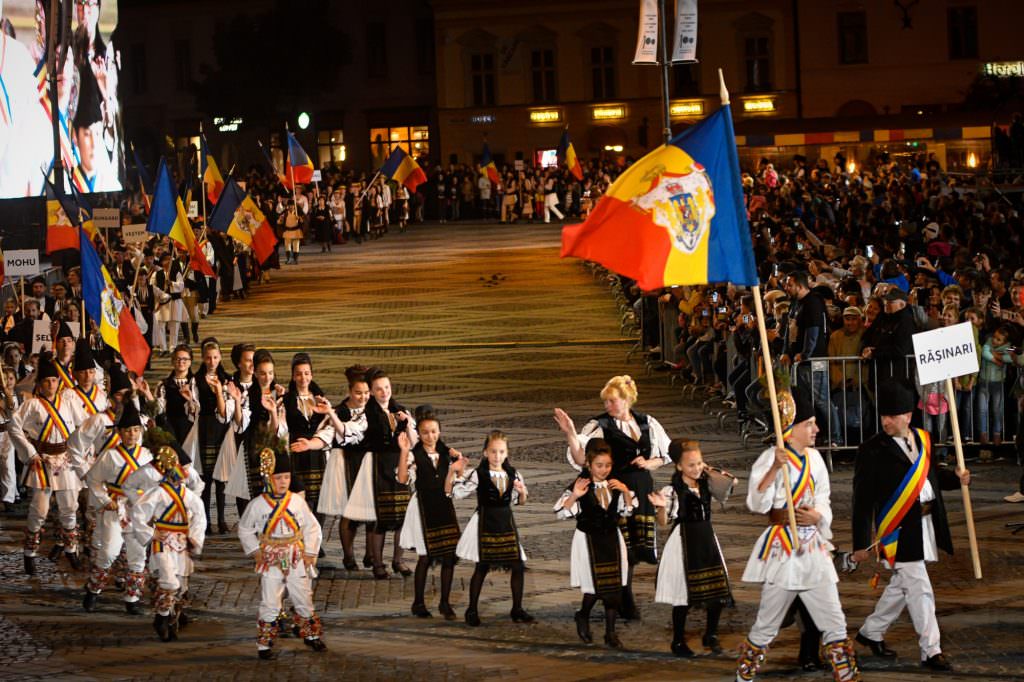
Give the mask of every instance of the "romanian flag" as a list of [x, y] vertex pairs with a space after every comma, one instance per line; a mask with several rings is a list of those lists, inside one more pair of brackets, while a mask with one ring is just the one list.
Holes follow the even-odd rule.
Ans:
[[285, 175], [279, 172], [273, 160], [261, 141], [257, 140], [259, 146], [269, 167], [282, 185], [285, 185]]
[[88, 315], [98, 323], [102, 337], [107, 345], [120, 353], [127, 368], [138, 376], [143, 375], [150, 353], [150, 348], [146, 342], [129, 308], [122, 299], [109, 273], [103, 264], [87, 236], [83, 234], [81, 238], [81, 269], [83, 300]]
[[285, 162], [284, 184], [291, 190], [294, 184], [304, 184], [312, 181], [313, 171], [313, 163], [291, 132], [287, 132], [288, 152]]
[[642, 289], [652, 290], [667, 286], [727, 282], [750, 287], [759, 283], [744, 204], [730, 108], [726, 103], [717, 112], [640, 159], [615, 181], [584, 223], [563, 228], [561, 257], [572, 256], [597, 262], [614, 271], [636, 280]]
[[148, 232], [167, 236], [190, 255], [190, 265], [192, 269], [211, 277], [215, 276], [212, 268], [206, 258], [196, 238], [181, 200], [175, 192], [165, 161], [161, 158], [158, 170], [152, 206], [146, 228]]
[[207, 198], [212, 204], [216, 204], [224, 187], [224, 181], [217, 165], [215, 159], [209, 150], [205, 135], [201, 135], [201, 173]]
[[225, 232], [234, 239], [250, 247], [261, 265], [273, 254], [277, 242], [277, 238], [265, 216], [248, 193], [243, 190], [234, 179], [229, 178], [220, 199], [209, 219], [210, 228], [221, 232]]
[[481, 173], [486, 175], [493, 185], [500, 185], [500, 177], [496, 166], [492, 159], [488, 144], [484, 142], [483, 150], [480, 165]]
[[73, 200], [65, 196], [59, 196], [54, 186], [47, 180], [45, 184], [46, 203], [47, 209], [46, 254], [51, 254], [62, 249], [80, 249], [79, 232], [77, 228], [79, 211]]
[[582, 168], [568, 134], [568, 128], [563, 133], [559, 146], [558, 154], [567, 168], [574, 177], [579, 181], [583, 181], [583, 173]]
[[415, 192], [417, 187], [427, 180], [425, 173], [415, 160], [404, 151], [401, 147], [397, 147], [391, 154], [381, 169], [381, 174], [388, 178], [406, 186], [410, 192]]

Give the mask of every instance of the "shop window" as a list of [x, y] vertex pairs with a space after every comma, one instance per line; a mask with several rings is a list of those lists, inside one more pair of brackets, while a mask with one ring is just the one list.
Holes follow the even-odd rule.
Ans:
[[317, 137], [318, 167], [322, 168], [332, 165], [340, 166], [346, 159], [346, 153], [343, 130], [338, 129], [336, 130], [320, 130]]

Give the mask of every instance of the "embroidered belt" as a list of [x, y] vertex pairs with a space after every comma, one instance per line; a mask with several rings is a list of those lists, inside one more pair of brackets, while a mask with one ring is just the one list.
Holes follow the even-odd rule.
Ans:
[[284, 536], [270, 537], [264, 535], [259, 537], [261, 546], [274, 547], [284, 547], [296, 544], [302, 544], [302, 538], [294, 534]]
[[789, 520], [787, 508], [783, 507], [784, 508], [773, 508], [766, 514], [773, 525], [787, 525]]
[[67, 450], [67, 444], [65, 441], [57, 442], [48, 442], [44, 443], [36, 440], [30, 440], [30, 441], [40, 455], [57, 455], [64, 454]]

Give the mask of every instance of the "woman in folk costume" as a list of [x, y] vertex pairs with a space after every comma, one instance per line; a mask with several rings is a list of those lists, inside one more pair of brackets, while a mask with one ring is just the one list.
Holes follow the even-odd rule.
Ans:
[[[827, 468], [820, 454], [813, 446], [818, 430], [809, 391], [798, 385], [790, 394], [780, 394], [780, 416], [786, 436], [784, 447], [767, 448], [755, 461], [749, 479], [747, 507], [756, 514], [764, 514], [770, 524], [755, 543], [742, 578], [743, 582], [762, 583], [761, 601], [755, 622], [742, 646], [736, 673], [736, 680], [752, 680], [759, 670], [793, 600], [799, 595], [821, 633], [822, 645], [833, 671], [834, 680], [860, 680], [853, 644], [847, 635], [846, 623], [837, 588], [838, 577], [832, 560], [830, 486]], [[797, 526], [797, 538], [792, 537], [788, 516], [785, 470], [788, 474]]]
[[154, 628], [162, 642], [177, 639], [178, 629], [186, 624], [180, 618], [191, 575], [194, 571], [193, 557], [201, 555], [206, 531], [206, 516], [202, 500], [184, 484], [187, 474], [184, 468], [189, 462], [189, 456], [175, 444], [160, 446], [154, 454], [163, 477], [160, 483], [142, 495], [132, 510], [132, 526], [136, 541], [150, 552], [149, 568], [152, 576], [156, 579]]
[[126, 496], [125, 485], [130, 476], [141, 468], [148, 465], [152, 458], [150, 451], [141, 444], [143, 429], [141, 417], [133, 402], [128, 400], [124, 405], [116, 425], [118, 442], [104, 451], [85, 477], [90, 492], [89, 501], [95, 515], [96, 527], [92, 537], [92, 568], [85, 589], [83, 608], [92, 612], [109, 578], [111, 566], [124, 546], [126, 554], [128, 573], [125, 583], [124, 604], [128, 614], [137, 615], [142, 613], [139, 604], [144, 584], [146, 555], [143, 547], [137, 543], [132, 533], [124, 534], [131, 521], [129, 503], [135, 501]]
[[[228, 485], [234, 468], [238, 465], [240, 452], [244, 454], [244, 445], [246, 433], [251, 429], [253, 407], [260, 399], [259, 386], [254, 377], [254, 364], [255, 346], [250, 343], [239, 343], [232, 346], [231, 357], [236, 370], [225, 385], [226, 390], [235, 403], [237, 413], [242, 419], [232, 419], [229, 434], [222, 441], [213, 473], [214, 479]], [[248, 498], [235, 496], [236, 506], [240, 518]], [[225, 494], [229, 494], [225, 486]]]
[[155, 305], [152, 334], [153, 348], [158, 348], [166, 354], [168, 348], [175, 348], [178, 343], [178, 333], [180, 324], [188, 319], [187, 313], [182, 298], [185, 287], [183, 272], [180, 267], [175, 267], [172, 254], [166, 253], [160, 257], [160, 268], [155, 271], [150, 279]]
[[[366, 432], [361, 442], [352, 445], [353, 452], [365, 453], [343, 516], [351, 521], [373, 523], [369, 538], [374, 578], [385, 579], [389, 576], [383, 562], [383, 548], [387, 531], [395, 532], [395, 542], [392, 566], [393, 571], [408, 577], [413, 572], [402, 563], [402, 552], [399, 533], [410, 497], [408, 486], [396, 479], [400, 460], [419, 439], [415, 431], [415, 421], [409, 412], [393, 398], [390, 378], [382, 369], [370, 369], [366, 376], [372, 394], [365, 411], [367, 421]], [[403, 455], [399, 437], [403, 433], [408, 444]]]
[[638, 397], [635, 381], [627, 375], [611, 377], [600, 393], [606, 412], [586, 422], [581, 432], [577, 434], [573, 421], [563, 410], [555, 408], [555, 420], [568, 440], [567, 456], [571, 466], [581, 472], [585, 464], [584, 449], [589, 438], [603, 438], [612, 447], [614, 467], [611, 476], [625, 484], [637, 497], [637, 507], [625, 521], [625, 539], [627, 543], [630, 567], [630, 583], [623, 588], [622, 617], [628, 620], [638, 619], [640, 615], [632, 591], [632, 576], [635, 565], [641, 562], [658, 564], [655, 510], [647, 495], [655, 490], [651, 471], [669, 463], [668, 448], [670, 440], [665, 430], [655, 418], [632, 409]]
[[226, 534], [228, 529], [225, 517], [225, 481], [214, 479], [214, 473], [219, 453], [224, 440], [229, 436], [232, 422], [242, 428], [248, 415], [242, 415], [242, 407], [229, 393], [226, 386], [230, 378], [221, 363], [221, 352], [217, 339], [209, 338], [202, 343], [203, 373], [195, 379], [199, 407], [198, 416], [192, 431], [183, 446], [196, 461], [204, 482], [203, 501], [207, 516], [207, 530], [211, 529], [209, 509], [211, 488], [215, 490], [218, 534]]
[[685, 625], [690, 606], [704, 606], [707, 611], [707, 623], [702, 645], [716, 655], [723, 651], [716, 635], [722, 608], [733, 604], [725, 561], [711, 522], [711, 502], [713, 493], [699, 444], [695, 441], [673, 440], [668, 450], [676, 468], [671, 483], [659, 492], [650, 494], [651, 501], [658, 510], [659, 523], [663, 526], [673, 519], [675, 524], [664, 548], [658, 571], [655, 601], [672, 605], [673, 635], [671, 647], [674, 654], [681, 657], [693, 657], [694, 653], [686, 644]]
[[484, 581], [491, 568], [509, 570], [513, 606], [509, 615], [515, 623], [534, 623], [534, 617], [523, 609], [524, 578], [526, 557], [515, 522], [512, 507], [526, 502], [528, 493], [523, 478], [508, 461], [508, 439], [502, 431], [494, 430], [485, 438], [482, 462], [464, 479], [456, 480], [452, 495], [457, 499], [463, 499], [476, 492], [477, 509], [463, 531], [456, 549], [457, 557], [476, 564], [470, 585], [469, 601], [465, 615], [466, 624], [475, 627], [480, 625], [478, 603]]
[[59, 391], [61, 379], [51, 355], [43, 352], [39, 357], [35, 376], [36, 395], [24, 402], [11, 419], [8, 432], [20, 459], [28, 470], [25, 477], [27, 487], [32, 489], [32, 499], [29, 506], [24, 545], [24, 567], [27, 574], [34, 574], [36, 557], [41, 538], [42, 528], [49, 510], [51, 497], [55, 496], [58, 504], [60, 528], [58, 541], [51, 556], [62, 549], [72, 565], [77, 571], [81, 566], [78, 556], [78, 531], [77, 526], [78, 492], [82, 485], [68, 455], [68, 439], [86, 417], [72, 401], [63, 400]]
[[8, 432], [10, 420], [21, 402], [15, 389], [16, 377], [16, 368], [5, 365], [0, 369], [3, 373], [2, 399], [0, 399], [0, 504], [0, 510], [4, 509], [6, 505], [12, 505], [16, 502], [18, 491], [16, 468], [15, 463], [16, 455], [13, 443]]
[[297, 353], [292, 360], [292, 379], [283, 400], [290, 446], [293, 476], [298, 478], [305, 487], [305, 498], [311, 510], [317, 509], [326, 464], [327, 448], [334, 438], [334, 430], [329, 421], [316, 411], [317, 400], [325, 394], [313, 380], [311, 360], [307, 353]]
[[322, 627], [320, 618], [315, 612], [311, 579], [317, 576], [315, 567], [321, 544], [321, 527], [303, 497], [290, 491], [292, 469], [286, 443], [280, 441], [273, 447], [260, 450], [261, 472], [266, 482], [266, 492], [251, 500], [238, 524], [238, 533], [244, 553], [254, 559], [256, 572], [260, 575], [261, 593], [258, 621], [258, 654], [261, 659], [274, 659], [273, 645], [279, 631], [279, 621], [284, 593], [286, 588], [296, 610], [294, 621], [306, 645], [320, 653], [328, 648], [321, 639]]
[[[346, 570], [353, 571], [359, 569], [354, 557], [353, 548], [356, 529], [360, 522], [347, 519], [343, 515], [363, 460], [366, 455], [361, 448], [348, 447], [361, 441], [368, 427], [365, 409], [371, 394], [365, 374], [368, 368], [355, 364], [345, 370], [348, 386], [348, 396], [333, 409], [326, 400], [318, 400], [316, 409], [329, 419], [334, 428], [335, 435], [317, 511], [324, 515], [341, 516], [339, 533], [343, 549], [343, 565]], [[366, 567], [373, 566], [370, 554], [370, 525], [366, 524], [366, 546], [363, 562]]]
[[412, 451], [411, 463], [408, 459], [400, 459], [397, 476], [399, 482], [410, 482], [415, 490], [408, 505], [400, 536], [401, 547], [417, 551], [418, 559], [415, 571], [412, 613], [418, 617], [427, 618], [432, 616], [425, 604], [425, 588], [428, 570], [432, 562], [441, 564], [441, 578], [439, 612], [448, 620], [456, 620], [456, 615], [450, 604], [450, 595], [457, 557], [455, 553], [460, 533], [452, 497], [455, 477], [463, 475], [466, 462], [461, 453], [440, 440], [440, 425], [430, 405], [417, 407], [416, 416], [419, 441]]
[[183, 344], [175, 347], [171, 359], [172, 369], [170, 374], [158, 384], [155, 395], [156, 405], [152, 407], [152, 413], [156, 413], [158, 424], [172, 434], [178, 443], [184, 443], [191, 432], [198, 413], [198, 392], [195, 376], [192, 372], [193, 352], [189, 346]]
[[579, 588], [583, 594], [581, 608], [575, 615], [578, 636], [585, 643], [592, 643], [589, 619], [592, 609], [599, 599], [604, 602], [606, 630], [605, 643], [612, 648], [621, 648], [622, 644], [615, 630], [615, 623], [629, 569], [626, 546], [619, 526], [619, 520], [632, 512], [635, 503], [632, 492], [619, 480], [609, 479], [613, 466], [612, 448], [602, 439], [594, 438], [588, 441], [585, 454], [588, 476], [579, 476], [556, 502], [554, 509], [559, 518], [576, 520], [576, 530], [573, 537], [570, 567], [570, 585]]

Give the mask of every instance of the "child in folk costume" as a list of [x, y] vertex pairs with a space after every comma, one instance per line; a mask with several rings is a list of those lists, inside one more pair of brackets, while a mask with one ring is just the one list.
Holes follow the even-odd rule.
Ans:
[[581, 475], [561, 496], [553, 508], [560, 518], [575, 518], [577, 525], [572, 544], [570, 570], [570, 585], [581, 589], [583, 598], [580, 610], [575, 613], [577, 632], [581, 640], [586, 643], [592, 642], [589, 620], [591, 612], [598, 599], [604, 602], [606, 628], [605, 643], [611, 648], [621, 648], [622, 644], [615, 631], [616, 618], [622, 602], [623, 588], [629, 580], [629, 567], [626, 545], [619, 526], [619, 519], [631, 513], [635, 503], [633, 494], [621, 481], [609, 478], [613, 464], [612, 448], [601, 437], [589, 440], [585, 450], [588, 476]]
[[430, 406], [421, 406], [416, 412], [419, 441], [412, 451], [412, 463], [406, 459], [400, 460], [397, 477], [400, 482], [410, 482], [415, 490], [408, 505], [400, 536], [401, 545], [418, 553], [414, 579], [415, 595], [411, 610], [418, 617], [427, 618], [432, 616], [425, 604], [425, 587], [428, 570], [432, 563], [441, 563], [441, 582], [439, 610], [446, 620], [456, 620], [456, 615], [449, 602], [456, 560], [455, 553], [460, 533], [454, 506], [451, 499], [455, 477], [463, 475], [466, 461], [460, 452], [446, 445], [440, 438], [440, 425]]
[[[88, 416], [98, 414], [108, 409], [108, 400], [107, 395], [100, 383], [96, 381], [96, 365], [94, 356], [87, 340], [82, 338], [76, 341], [72, 374], [75, 380], [74, 386], [64, 389], [66, 399], [76, 401], [83, 412]], [[103, 453], [95, 453], [96, 458]]]
[[406, 457], [418, 439], [415, 429], [415, 420], [405, 408], [393, 399], [390, 379], [382, 369], [370, 369], [366, 375], [373, 398], [368, 401], [365, 412], [367, 422], [365, 435], [359, 443], [352, 446], [354, 451], [365, 453], [361, 466], [343, 514], [348, 520], [372, 523], [369, 539], [374, 578], [385, 579], [389, 576], [383, 562], [383, 550], [386, 532], [392, 531], [396, 537], [392, 564], [393, 571], [404, 576], [413, 574], [402, 562], [402, 549], [400, 545], [400, 531], [410, 497], [409, 487], [397, 479], [398, 463]]
[[59, 389], [61, 379], [50, 353], [42, 353], [38, 360], [35, 378], [36, 395], [22, 404], [11, 419], [8, 432], [20, 459], [27, 468], [25, 484], [33, 490], [25, 533], [24, 552], [24, 567], [27, 574], [34, 574], [36, 557], [41, 538], [41, 533], [50, 505], [51, 497], [56, 497], [59, 511], [60, 531], [54, 553], [58, 554], [61, 547], [74, 568], [79, 570], [77, 516], [78, 498], [81, 482], [73, 467], [67, 451], [69, 437], [84, 420], [84, 415], [72, 401], [62, 399]]
[[260, 574], [261, 592], [258, 626], [258, 654], [261, 659], [274, 659], [272, 647], [279, 630], [278, 618], [286, 588], [296, 610], [295, 622], [306, 645], [320, 653], [328, 648], [321, 639], [322, 624], [313, 606], [311, 579], [316, 576], [315, 567], [321, 543], [321, 527], [303, 497], [290, 491], [291, 477], [291, 459], [283, 442], [273, 448], [264, 448], [260, 453], [262, 473], [266, 481], [268, 491], [251, 501], [239, 522], [238, 533], [244, 552], [255, 559], [255, 571]]
[[503, 432], [495, 430], [488, 435], [484, 443], [484, 457], [478, 467], [472, 470], [465, 479], [456, 482], [452, 495], [457, 499], [462, 499], [475, 492], [477, 496], [477, 508], [463, 532], [456, 549], [456, 554], [459, 558], [476, 563], [470, 586], [469, 602], [465, 615], [466, 623], [475, 627], [481, 624], [478, 612], [478, 602], [483, 583], [491, 568], [507, 569], [511, 572], [510, 581], [513, 603], [510, 615], [514, 622], [531, 623], [536, 619], [522, 608], [526, 554], [522, 547], [511, 506], [526, 503], [528, 492], [523, 479], [508, 461], [508, 440]]
[[[780, 416], [787, 434], [784, 446], [766, 449], [754, 463], [749, 479], [747, 506], [752, 512], [766, 515], [770, 524], [755, 543], [742, 578], [743, 582], [762, 583], [760, 605], [755, 622], [742, 646], [736, 673], [736, 680], [752, 680], [759, 670], [793, 600], [799, 596], [822, 634], [822, 645], [837, 681], [860, 680], [853, 644], [847, 635], [846, 622], [837, 590], [838, 577], [832, 560], [830, 488], [828, 470], [821, 456], [813, 446], [818, 429], [809, 392], [799, 385], [793, 388], [792, 395], [782, 394], [780, 401]], [[788, 517], [784, 467], [788, 472], [797, 527], [797, 538], [792, 537]]]
[[132, 526], [137, 542], [142, 546], [148, 546], [150, 553], [149, 570], [156, 580], [154, 628], [162, 642], [177, 638], [179, 627], [185, 625], [179, 618], [183, 607], [190, 576], [194, 571], [193, 558], [201, 554], [206, 531], [206, 516], [201, 499], [184, 484], [186, 474], [183, 467], [189, 458], [181, 448], [175, 445], [163, 445], [153, 454], [163, 475], [160, 484], [144, 493], [132, 509]]
[[131, 523], [129, 504], [124, 488], [129, 477], [141, 467], [146, 466], [152, 458], [150, 451], [141, 445], [142, 421], [136, 406], [129, 400], [125, 404], [116, 426], [118, 438], [117, 444], [103, 452], [87, 473], [86, 480], [90, 492], [89, 501], [95, 515], [96, 527], [92, 537], [93, 565], [86, 585], [83, 606], [86, 611], [94, 610], [100, 594], [108, 582], [111, 565], [125, 547], [128, 571], [125, 583], [124, 603], [127, 613], [134, 615], [142, 614], [139, 603], [144, 585], [145, 551], [131, 533], [125, 534]]
[[685, 632], [686, 617], [691, 606], [704, 606], [707, 610], [707, 623], [702, 645], [716, 655], [722, 651], [717, 635], [717, 629], [722, 608], [733, 603], [725, 562], [711, 522], [711, 502], [713, 493], [699, 444], [695, 441], [673, 440], [668, 450], [676, 468], [671, 483], [659, 492], [650, 494], [650, 500], [658, 510], [659, 523], [664, 526], [672, 519], [675, 525], [665, 545], [658, 571], [655, 601], [672, 605], [673, 635], [671, 647], [674, 654], [681, 657], [694, 657], [694, 652], [686, 645]]

